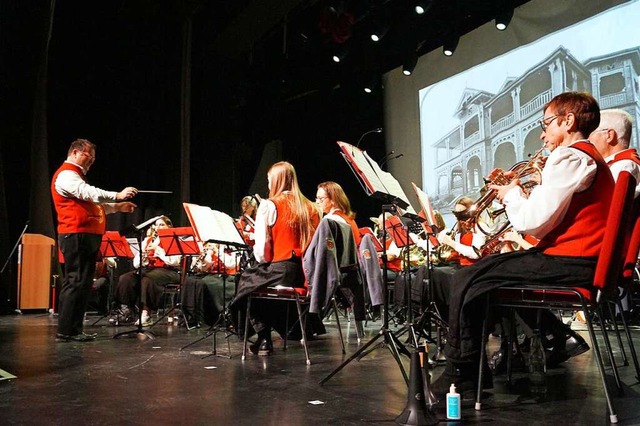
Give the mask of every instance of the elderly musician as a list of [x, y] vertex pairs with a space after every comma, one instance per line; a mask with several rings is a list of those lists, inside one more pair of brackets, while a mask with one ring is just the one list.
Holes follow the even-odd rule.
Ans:
[[[632, 133], [632, 117], [628, 112], [618, 109], [602, 110], [600, 123], [597, 129], [592, 132], [589, 139], [603, 156], [609, 167], [615, 181], [622, 171], [629, 171], [636, 180], [637, 184], [635, 192], [636, 200], [640, 194], [640, 158], [635, 148], [631, 148], [630, 144]], [[622, 308], [626, 315], [629, 315], [632, 308], [631, 292], [626, 289], [619, 287], [621, 298]]]
[[[485, 341], [482, 331], [485, 296], [491, 290], [507, 285], [517, 285], [523, 281], [541, 285], [583, 286], [592, 281], [603, 238], [607, 212], [613, 192], [614, 182], [605, 162], [594, 146], [586, 139], [598, 126], [600, 119], [599, 105], [592, 96], [586, 93], [568, 92], [554, 97], [544, 108], [541, 138], [551, 152], [542, 171], [542, 182], [533, 189], [526, 199], [516, 178], [506, 185], [489, 185], [505, 208], [514, 229], [531, 234], [541, 239], [536, 249], [489, 256], [456, 273], [449, 311], [449, 329], [445, 352], [447, 362], [444, 373], [434, 383], [433, 392], [443, 396], [453, 382], [461, 392], [477, 389], [480, 347]], [[488, 389], [492, 387], [491, 375], [487, 374], [487, 379], [483, 386]], [[561, 353], [566, 349], [559, 345], [553, 352]], [[552, 330], [555, 324], [542, 324]], [[558, 339], [559, 344], [564, 344], [564, 339]]]
[[[307, 199], [300, 190], [295, 169], [289, 162], [278, 162], [269, 169], [267, 176], [269, 191], [269, 198], [261, 202], [256, 215], [254, 255], [259, 265], [244, 270], [239, 278], [237, 294], [231, 305], [236, 308], [251, 293], [260, 288], [279, 285], [303, 287], [305, 279], [302, 266], [302, 254], [309, 244], [320, 219], [320, 215], [316, 205]], [[254, 329], [258, 334], [258, 338], [250, 348], [252, 353], [264, 356], [272, 354], [271, 328], [278, 326], [276, 316], [284, 313], [275, 311], [271, 305], [256, 302], [251, 304], [250, 319]], [[280, 334], [286, 337], [286, 330], [278, 330]]]

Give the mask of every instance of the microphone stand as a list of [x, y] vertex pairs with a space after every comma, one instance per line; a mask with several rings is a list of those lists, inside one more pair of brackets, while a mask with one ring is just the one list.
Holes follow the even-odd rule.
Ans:
[[17, 240], [14, 246], [0, 271], [0, 274], [4, 273], [4, 272], [17, 248], [19, 245], [23, 235], [25, 234], [29, 226], [29, 221], [27, 221], [24, 228], [17, 239]]
[[361, 135], [356, 145], [356, 148], [359, 148], [359, 146], [364, 137], [372, 133], [378, 133], [382, 132], [383, 129], [380, 127], [379, 128], [373, 129], [366, 132]]

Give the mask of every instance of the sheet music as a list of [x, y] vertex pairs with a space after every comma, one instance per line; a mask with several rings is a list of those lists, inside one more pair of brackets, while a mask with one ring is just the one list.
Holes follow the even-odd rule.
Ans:
[[424, 212], [427, 220], [427, 224], [431, 226], [436, 225], [436, 221], [435, 216], [428, 194], [420, 189], [416, 184], [412, 182], [412, 185], [417, 197], [420, 207]]
[[404, 202], [406, 205], [400, 207], [411, 213], [415, 214], [415, 210], [412, 207], [408, 198], [397, 180], [389, 173], [382, 170], [376, 162], [367, 153], [352, 145], [341, 141], [336, 142], [340, 147], [348, 163], [363, 180], [364, 188], [369, 195], [376, 196], [376, 194], [385, 195], [389, 195]]
[[182, 203], [198, 240], [205, 242], [209, 240], [223, 241], [228, 243], [245, 246], [246, 244], [232, 217], [222, 212], [214, 210], [208, 207], [190, 203]]
[[134, 258], [138, 258], [140, 250], [138, 240], [135, 238], [126, 238], [127, 243], [128, 242], [132, 252], [134, 256]]

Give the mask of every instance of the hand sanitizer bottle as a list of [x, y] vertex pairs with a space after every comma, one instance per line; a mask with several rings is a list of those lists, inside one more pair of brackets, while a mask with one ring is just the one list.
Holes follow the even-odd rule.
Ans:
[[456, 392], [455, 384], [451, 384], [449, 393], [446, 394], [446, 413], [447, 419], [454, 420], [461, 420], [460, 404], [461, 400], [460, 398], [460, 394]]

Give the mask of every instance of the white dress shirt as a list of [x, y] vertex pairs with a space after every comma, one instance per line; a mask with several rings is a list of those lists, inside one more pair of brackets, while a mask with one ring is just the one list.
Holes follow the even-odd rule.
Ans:
[[595, 160], [590, 156], [582, 151], [561, 146], [555, 149], [548, 158], [541, 175], [543, 181], [533, 189], [528, 198], [524, 196], [520, 187], [515, 187], [508, 191], [503, 200], [509, 219], [515, 230], [529, 234], [541, 239], [557, 226], [564, 218], [574, 193], [582, 192], [589, 187], [595, 178], [597, 167]]
[[[62, 196], [68, 198], [75, 198], [80, 200], [94, 202], [103, 206], [107, 214], [116, 212], [114, 204], [116, 200], [117, 192], [113, 191], [106, 191], [91, 185], [84, 181], [80, 175], [74, 171], [70, 170], [63, 170], [58, 175], [54, 185], [56, 192]], [[65, 162], [76, 165], [82, 169], [86, 175], [86, 171], [79, 165], [70, 161]]]

